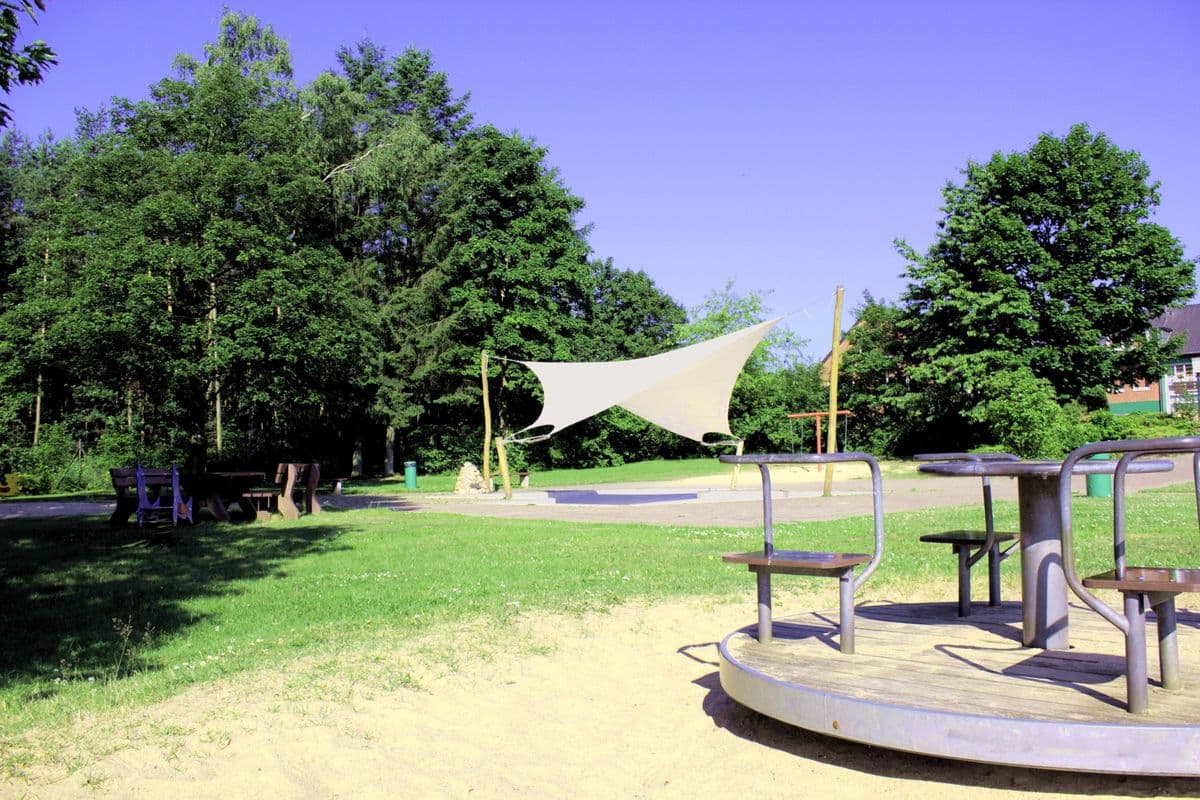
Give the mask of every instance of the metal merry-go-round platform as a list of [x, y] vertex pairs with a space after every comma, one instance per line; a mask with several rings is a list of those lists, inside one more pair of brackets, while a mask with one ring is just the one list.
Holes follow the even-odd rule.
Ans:
[[[811, 731], [881, 747], [955, 759], [1026, 767], [1109, 773], [1200, 776], [1200, 635], [1179, 636], [1184, 691], [1167, 691], [1151, 681], [1149, 714], [1130, 714], [1126, 709], [1123, 638], [1107, 623], [1084, 606], [1070, 606], [1071, 644], [1067, 650], [1045, 650], [1023, 646], [1021, 604], [978, 605], [970, 617], [957, 617], [955, 603], [896, 604], [864, 602], [856, 607], [856, 653], [844, 654], [838, 648], [838, 611], [775, 619], [773, 641], [761, 645], [755, 625], [730, 633], [720, 645], [720, 677], [723, 688], [734, 700], [765, 715]], [[1200, 615], [1180, 610], [1177, 623], [1182, 631], [1200, 629]], [[1158, 675], [1153, 647], [1149, 674]]]
[[[1125, 475], [1169, 471], [1173, 462], [1149, 457], [1186, 452], [1192, 462], [1192, 483], [1200, 509], [1200, 436], [1085, 444], [1061, 462], [1025, 461], [1003, 455], [937, 454], [920, 468], [925, 473], [982, 477], [986, 538], [969, 539], [975, 532], [955, 530], [925, 541], [954, 542], [959, 559], [959, 603], [854, 603], [854, 595], [881, 562], [883, 544], [881, 471], [873, 457], [866, 453], [721, 455], [722, 462], [757, 465], [763, 477], [763, 550], [724, 554], [725, 562], [746, 564], [757, 577], [758, 624], [729, 634], [720, 645], [720, 679], [726, 694], [743, 705], [796, 727], [861, 743], [933, 756], [1012, 766], [1105, 773], [1200, 777], [1200, 615], [1175, 608], [1175, 596], [1200, 593], [1200, 569], [1125, 567]], [[809, 462], [863, 461], [872, 469], [874, 544], [870, 554], [775, 549], [769, 471], [770, 465]], [[966, 541], [997, 566], [1000, 558], [988, 480], [992, 475], [1018, 478], [1021, 602], [1000, 603], [998, 572], [993, 575], [988, 605], [971, 608]], [[1072, 475], [1113, 473], [1113, 548], [1116, 570], [1080, 580], [1075, 570], [1071, 518]], [[771, 575], [822, 576], [839, 580], [839, 609], [772, 620]], [[1122, 595], [1123, 615], [1087, 587]], [[1083, 458], [1121, 451], [1116, 466]], [[1157, 646], [1147, 647], [1146, 617], [1157, 632]], [[1079, 599], [1069, 602], [1068, 585]]]

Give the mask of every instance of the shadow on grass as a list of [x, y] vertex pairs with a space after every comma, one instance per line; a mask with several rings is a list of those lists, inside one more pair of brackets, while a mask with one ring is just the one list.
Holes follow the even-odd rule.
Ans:
[[303, 554], [343, 549], [336, 543], [346, 528], [336, 522], [337, 513], [321, 515], [319, 522], [303, 525], [254, 525], [204, 523], [157, 535], [135, 527], [110, 527], [103, 517], [0, 520], [0, 682], [0, 687], [58, 677], [68, 666], [77, 675], [102, 675], [120, 667], [121, 654], [150, 626], [155, 638], [173, 635], [204, 620], [185, 606], [186, 600], [235, 592], [232, 583], [277, 574], [285, 563]]

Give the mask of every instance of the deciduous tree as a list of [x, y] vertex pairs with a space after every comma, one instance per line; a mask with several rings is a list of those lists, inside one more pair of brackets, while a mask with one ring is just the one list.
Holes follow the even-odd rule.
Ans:
[[1156, 376], [1174, 346], [1149, 333], [1148, 322], [1168, 307], [1185, 302], [1195, 291], [1195, 262], [1185, 258], [1179, 241], [1151, 218], [1161, 198], [1147, 165], [1136, 152], [1120, 149], [1104, 135], [1077, 124], [1063, 138], [1043, 134], [1028, 151], [994, 155], [987, 163], [968, 163], [962, 184], [948, 184], [943, 193], [946, 203], [935, 243], [922, 255], [900, 240], [898, 248], [908, 261], [908, 287], [901, 299], [905, 314], [897, 326], [905, 342], [911, 409], [934, 430], [963, 441], [973, 436], [964, 414], [981, 401], [980, 386], [993, 372], [1025, 370], [1050, 382], [1061, 401], [1078, 400], [1094, 408], [1104, 404], [1105, 390], [1118, 382]]
[[[34, 9], [45, 11], [44, 0], [0, 0], [0, 90], [8, 93], [14, 85], [33, 84], [41, 82], [47, 69], [57, 63], [56, 55], [42, 39], [35, 40], [18, 48], [16, 42], [21, 23], [19, 13], [24, 13], [32, 23], [37, 21]], [[12, 117], [8, 104], [0, 103], [0, 127], [6, 126]]]

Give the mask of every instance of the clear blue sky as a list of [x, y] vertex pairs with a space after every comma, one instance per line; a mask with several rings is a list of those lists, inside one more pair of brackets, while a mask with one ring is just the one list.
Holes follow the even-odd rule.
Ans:
[[[1043, 131], [1060, 135], [1080, 121], [1142, 155], [1161, 184], [1162, 203], [1155, 219], [1182, 240], [1188, 257], [1200, 256], [1200, 3], [1187, 0], [1148, 2], [1089, 0], [810, 2], [677, 2], [577, 1], [245, 0], [228, 6], [269, 23], [289, 42], [298, 84], [334, 67], [336, 48], [367, 36], [396, 55], [409, 45], [428, 50], [457, 93], [470, 92], [475, 119], [537, 140], [565, 185], [587, 203], [579, 221], [593, 226], [588, 238], [595, 255], [647, 273], [673, 298], [691, 308], [732, 278], [737, 292], [761, 292], [818, 357], [830, 348], [835, 287], [846, 287], [846, 328], [864, 290], [893, 301], [902, 292], [904, 263], [891, 244], [899, 236], [922, 250], [933, 240], [944, 183], [958, 179], [965, 162], [1028, 147]], [[37, 26], [23, 23], [23, 38], [44, 38], [60, 56], [43, 84], [11, 93], [15, 129], [72, 136], [75, 107], [97, 109], [114, 96], [145, 98], [148, 86], [167, 75], [175, 53], [199, 54], [214, 37], [223, 3], [206, 0], [49, 0]]]

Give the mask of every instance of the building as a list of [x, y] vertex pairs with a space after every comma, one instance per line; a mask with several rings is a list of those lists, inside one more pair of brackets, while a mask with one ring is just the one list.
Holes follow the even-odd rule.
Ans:
[[1185, 406], [1197, 407], [1197, 370], [1200, 366], [1200, 304], [1169, 310], [1151, 322], [1152, 327], [1167, 336], [1179, 334], [1183, 339], [1178, 357], [1167, 366], [1165, 374], [1153, 382], [1141, 381], [1136, 385], [1119, 387], [1108, 395], [1108, 406], [1115, 415], [1137, 412], [1152, 412], [1171, 413]]

